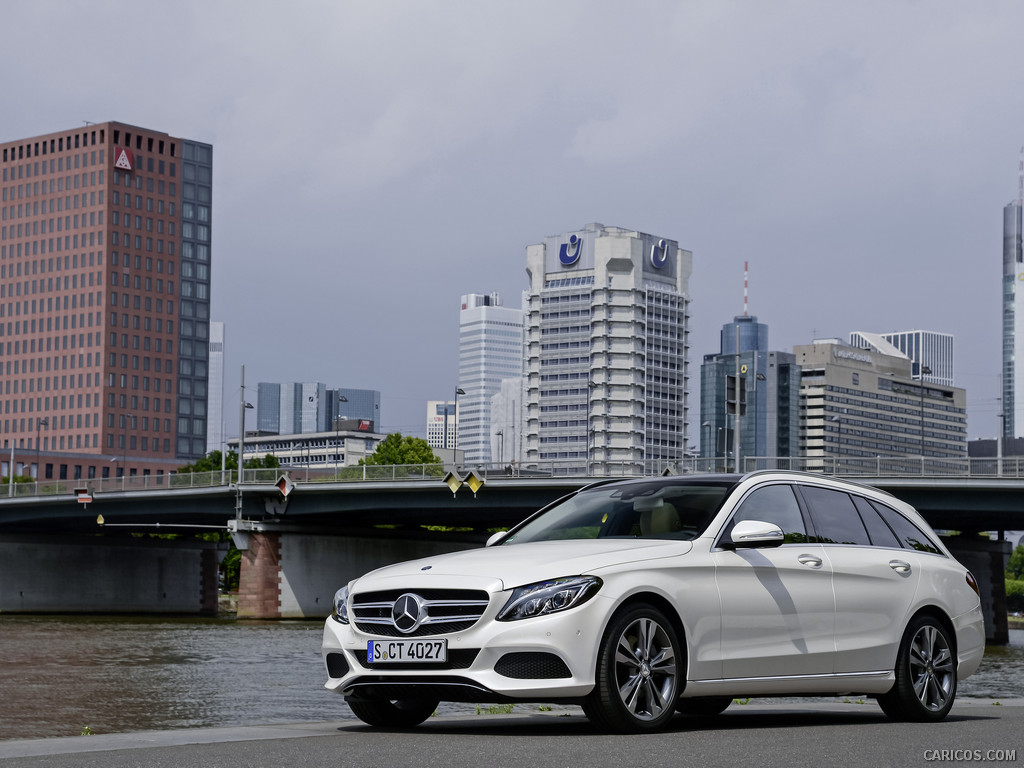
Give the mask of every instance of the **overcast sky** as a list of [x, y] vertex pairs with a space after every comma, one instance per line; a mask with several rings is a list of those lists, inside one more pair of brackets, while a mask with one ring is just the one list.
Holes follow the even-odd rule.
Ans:
[[719, 351], [719, 328], [743, 310], [743, 263], [750, 261], [750, 312], [769, 325], [771, 348], [787, 350], [816, 338], [920, 328], [956, 335], [956, 384], [968, 390], [970, 437], [996, 435], [1000, 357], [1002, 207], [1017, 196], [1019, 158], [1024, 139], [1023, 4], [1019, 2], [755, 2], [429, 2], [198, 2], [2, 0], [0, 141], [17, 139], [112, 119], [214, 144], [213, 316], [227, 324], [226, 407], [229, 434], [237, 434], [238, 374], [244, 363], [247, 381], [310, 381], [382, 391], [383, 428], [424, 435], [425, 400], [451, 397], [457, 379], [459, 298], [464, 293], [500, 291], [506, 305], [518, 306], [525, 282], [525, 248], [549, 236], [598, 222], [672, 238], [692, 252], [691, 424], [698, 423], [699, 367], [703, 355]]

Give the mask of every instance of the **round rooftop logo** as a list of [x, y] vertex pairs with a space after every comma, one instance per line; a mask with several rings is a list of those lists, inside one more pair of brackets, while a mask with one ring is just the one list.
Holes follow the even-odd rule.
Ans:
[[559, 259], [562, 265], [568, 266], [573, 264], [579, 259], [582, 249], [582, 238], [575, 234], [570, 236], [568, 243], [561, 244], [559, 251]]
[[668, 242], [664, 239], [660, 239], [657, 243], [652, 246], [651, 254], [650, 258], [652, 266], [657, 269], [663, 268], [668, 263]]

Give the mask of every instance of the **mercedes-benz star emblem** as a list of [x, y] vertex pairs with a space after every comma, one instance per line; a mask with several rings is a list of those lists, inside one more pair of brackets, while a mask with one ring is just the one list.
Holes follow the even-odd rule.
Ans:
[[392, 619], [395, 626], [400, 632], [407, 634], [417, 630], [425, 616], [425, 611], [422, 599], [418, 595], [407, 593], [400, 596], [395, 602], [392, 609]]

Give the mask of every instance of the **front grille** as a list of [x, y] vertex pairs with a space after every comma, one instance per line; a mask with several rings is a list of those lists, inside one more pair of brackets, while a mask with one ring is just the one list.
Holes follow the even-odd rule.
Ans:
[[367, 669], [382, 670], [417, 670], [421, 671], [430, 670], [455, 670], [468, 669], [473, 663], [479, 653], [479, 649], [449, 649], [447, 653], [447, 662], [440, 663], [407, 662], [385, 663], [377, 663], [367, 662], [367, 650], [360, 650], [353, 652], [361, 666]]
[[503, 655], [495, 665], [494, 669], [497, 674], [505, 677], [517, 679], [554, 679], [571, 677], [571, 673], [563, 660], [554, 654], [539, 652], [517, 652]]
[[[429, 589], [425, 590], [391, 590], [353, 595], [350, 605], [353, 622], [358, 629], [366, 633], [386, 637], [417, 637], [462, 632], [473, 626], [483, 614], [489, 602], [489, 594], [479, 590], [452, 590]], [[413, 593], [423, 600], [426, 616], [414, 631], [408, 633], [400, 631], [395, 625], [392, 616], [393, 604], [403, 595]]]

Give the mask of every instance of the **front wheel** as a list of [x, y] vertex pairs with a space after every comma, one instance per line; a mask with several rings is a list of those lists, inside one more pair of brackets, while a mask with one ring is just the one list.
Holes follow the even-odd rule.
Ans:
[[888, 716], [896, 720], [925, 722], [942, 720], [952, 707], [957, 687], [956, 661], [952, 643], [946, 629], [931, 616], [920, 616], [908, 625], [901, 643], [895, 670], [896, 683], [889, 692], [877, 698], [879, 705]]
[[369, 700], [346, 700], [354, 714], [362, 721], [372, 726], [398, 728], [411, 728], [417, 726], [433, 714], [440, 701], [431, 699]]
[[680, 688], [680, 675], [685, 668], [685, 660], [680, 642], [670, 622], [662, 612], [650, 605], [640, 604], [615, 617], [607, 629], [598, 654], [595, 689], [584, 702], [583, 709], [590, 720], [604, 729], [622, 733], [638, 733], [660, 730], [673, 717]]

